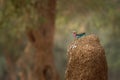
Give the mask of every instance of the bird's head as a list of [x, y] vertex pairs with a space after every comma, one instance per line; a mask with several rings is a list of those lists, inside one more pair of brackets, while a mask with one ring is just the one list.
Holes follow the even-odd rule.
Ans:
[[75, 31], [72, 32], [72, 33], [75, 38], [76, 38], [76, 36], [77, 32]]

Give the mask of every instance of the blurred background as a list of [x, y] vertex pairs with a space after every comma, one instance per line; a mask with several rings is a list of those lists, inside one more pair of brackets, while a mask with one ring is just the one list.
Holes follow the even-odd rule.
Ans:
[[[72, 31], [82, 32], [86, 32], [88, 35], [93, 33], [99, 36], [101, 43], [105, 50], [108, 64], [109, 71], [109, 80], [120, 80], [120, 49], [119, 51], [120, 45], [120, 0], [68, 0], [70, 1], [64, 0], [57, 0], [56, 9], [55, 27], [54, 40], [54, 54], [55, 64], [57, 68], [61, 80], [64, 80], [67, 61], [67, 57], [66, 55], [67, 51], [67, 47], [72, 40], [74, 40], [73, 36], [72, 35]], [[32, 5], [36, 0], [0, 0], [0, 80], [7, 80], [6, 77], [8, 76], [8, 72], [12, 73], [11, 69], [15, 68], [16, 64], [15, 63], [17, 60], [19, 65], [20, 60], [19, 62], [18, 59], [22, 56], [23, 61], [25, 57], [24, 55], [25, 49], [28, 41], [25, 31], [27, 25], [34, 28], [37, 24], [38, 22], [37, 18], [38, 14], [36, 14]], [[30, 17], [29, 19], [27, 15], [28, 15], [27, 11], [28, 9]], [[30, 50], [31, 53], [34, 53], [33, 50]], [[32, 57], [31, 60], [32, 62]]]

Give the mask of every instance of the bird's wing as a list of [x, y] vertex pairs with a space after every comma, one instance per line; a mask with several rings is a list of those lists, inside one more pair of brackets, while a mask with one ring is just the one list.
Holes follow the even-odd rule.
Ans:
[[82, 34], [77, 34], [75, 35], [80, 37], [86, 34], [84, 33], [80, 33]]

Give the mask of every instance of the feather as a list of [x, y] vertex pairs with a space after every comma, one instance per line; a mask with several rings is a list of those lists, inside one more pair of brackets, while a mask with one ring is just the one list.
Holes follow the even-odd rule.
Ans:
[[81, 34], [76, 34], [76, 37], [79, 38], [85, 35], [85, 33], [79, 33]]

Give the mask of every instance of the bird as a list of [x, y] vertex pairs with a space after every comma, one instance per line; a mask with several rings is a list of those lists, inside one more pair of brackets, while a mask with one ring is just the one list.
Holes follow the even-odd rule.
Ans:
[[73, 36], [76, 38], [80, 38], [86, 34], [85, 32], [77, 34], [77, 32], [75, 31], [73, 31]]

